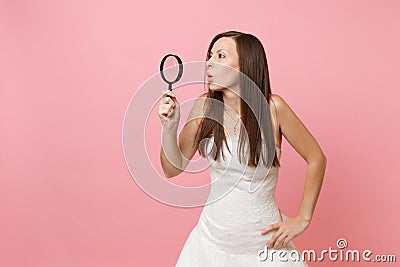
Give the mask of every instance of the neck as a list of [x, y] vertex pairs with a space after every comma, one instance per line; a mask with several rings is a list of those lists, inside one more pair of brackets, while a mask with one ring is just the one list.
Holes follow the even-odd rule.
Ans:
[[225, 105], [230, 106], [228, 107], [238, 115], [240, 115], [240, 102], [241, 100], [239, 95], [237, 95], [239, 94], [228, 89], [227, 89], [223, 91], [223, 100]]

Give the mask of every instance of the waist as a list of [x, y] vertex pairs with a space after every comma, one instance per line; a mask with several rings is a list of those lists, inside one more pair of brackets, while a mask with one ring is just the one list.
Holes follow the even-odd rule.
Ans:
[[253, 205], [231, 205], [227, 206], [221, 201], [204, 206], [199, 220], [198, 227], [202, 234], [222, 249], [231, 253], [248, 254], [253, 254], [264, 247], [267, 242], [277, 230], [273, 230], [264, 235], [261, 235], [261, 230], [274, 223], [281, 221], [279, 210], [275, 202], [269, 203], [265, 203], [268, 205], [251, 206]]

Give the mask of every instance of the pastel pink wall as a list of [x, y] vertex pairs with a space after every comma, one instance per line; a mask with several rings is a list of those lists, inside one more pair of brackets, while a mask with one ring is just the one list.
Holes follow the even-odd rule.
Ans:
[[[188, 235], [197, 222], [201, 208], [178, 208], [160, 203], [142, 191], [132, 178], [125, 163], [121, 139], [124, 114], [134, 93], [148, 78], [156, 73], [162, 56], [170, 52], [177, 52], [184, 61], [204, 60], [207, 46], [215, 34], [229, 29], [252, 33], [261, 39], [267, 52], [273, 93], [279, 94], [287, 101], [317, 139], [328, 157], [328, 164], [324, 183], [312, 223], [308, 229], [293, 241], [298, 248], [319, 250], [335, 248], [337, 238], [346, 238], [350, 249], [370, 249], [376, 254], [396, 254], [399, 262], [400, 250], [396, 241], [400, 235], [398, 205], [400, 200], [399, 157], [399, 75], [399, 1], [199, 1], [21, 1], [0, 2], [0, 262], [0, 266], [76, 267], [83, 266], [173, 266]], [[277, 195], [278, 205], [290, 216], [294, 216], [300, 203], [306, 168], [305, 162], [285, 140]], [[155, 166], [159, 169], [160, 125], [155, 112], [148, 118], [153, 127], [154, 142], [147, 147]], [[178, 184], [191, 179], [195, 184], [196, 175], [183, 174], [170, 181]], [[354, 263], [336, 262], [337, 266], [366, 266], [366, 262]], [[332, 266], [333, 262], [326, 260], [309, 266]], [[192, 88], [194, 96], [201, 94], [204, 89], [200, 85]], [[396, 266], [388, 263], [374, 266]], [[178, 97], [184, 95], [183, 91], [177, 91]]]

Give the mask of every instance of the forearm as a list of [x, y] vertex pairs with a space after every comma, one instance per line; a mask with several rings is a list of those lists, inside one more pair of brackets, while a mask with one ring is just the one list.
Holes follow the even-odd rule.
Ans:
[[177, 175], [184, 170], [182, 170], [182, 155], [179, 148], [177, 138], [177, 130], [163, 130], [162, 135], [162, 143], [160, 153], [160, 159], [163, 170], [168, 179], [169, 178]]
[[316, 160], [309, 163], [306, 174], [306, 178], [303, 195], [298, 215], [307, 221], [311, 221], [314, 211], [319, 195], [324, 177], [327, 162], [326, 158], [321, 158], [320, 160]]

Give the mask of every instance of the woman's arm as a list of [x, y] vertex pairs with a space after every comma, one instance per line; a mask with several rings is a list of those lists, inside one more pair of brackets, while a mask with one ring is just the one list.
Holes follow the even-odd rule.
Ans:
[[187, 120], [180, 133], [177, 139], [177, 128], [171, 129], [163, 128], [162, 135], [162, 144], [160, 152], [160, 159], [163, 170], [166, 177], [169, 178], [175, 177], [184, 171], [198, 148], [199, 142], [195, 139], [203, 113], [203, 107], [207, 94], [203, 94], [196, 99]]
[[167, 130], [163, 129], [162, 134], [162, 141], [160, 153], [160, 160], [164, 173], [167, 178], [171, 178], [177, 175], [183, 171], [182, 164], [182, 156], [179, 149], [177, 141], [177, 129]]
[[308, 165], [306, 174], [306, 178], [302, 200], [297, 216], [298, 216], [309, 222], [311, 221], [317, 201], [322, 185], [327, 162], [327, 158], [318, 143], [302, 122], [283, 98], [275, 94], [275, 103], [277, 103], [277, 118], [282, 133], [285, 138], [290, 144], [306, 161]]
[[308, 165], [307, 169], [305, 186], [300, 208], [296, 217], [292, 218], [281, 214], [282, 218], [281, 222], [275, 223], [270, 225], [261, 231], [262, 236], [272, 230], [277, 229], [276, 233], [269, 239], [266, 245], [270, 248], [278, 249], [282, 247], [286, 247], [293, 238], [305, 231], [311, 221], [313, 214], [321, 188], [327, 162], [327, 158], [323, 152], [315, 139], [305, 126], [286, 102], [279, 95], [273, 94], [273, 100], [277, 107], [277, 120], [281, 131], [285, 138], [292, 146], [306, 161]]

